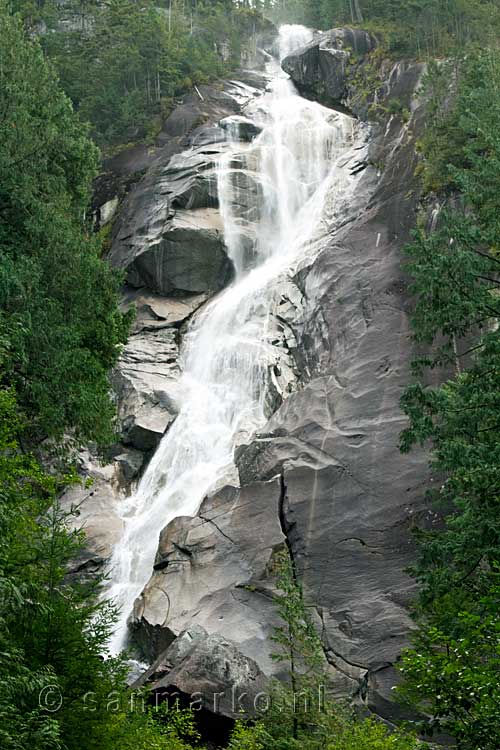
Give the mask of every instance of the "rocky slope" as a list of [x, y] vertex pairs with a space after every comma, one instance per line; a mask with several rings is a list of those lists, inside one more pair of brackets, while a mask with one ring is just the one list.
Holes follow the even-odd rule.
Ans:
[[[401, 253], [414, 223], [420, 193], [414, 174], [416, 163], [415, 142], [422, 124], [422, 108], [416, 93], [424, 70], [418, 63], [394, 63], [369, 55], [377, 42], [367, 33], [344, 29], [328, 32], [284, 61], [283, 65], [303, 94], [372, 119], [369, 158], [355, 167], [365, 173], [360, 192], [336, 232], [326, 231], [318, 255], [297, 271], [277, 317], [296, 381], [275, 399], [267, 428], [236, 453], [241, 487], [225, 487], [205, 500], [196, 518], [178, 518], [162, 531], [153, 576], [135, 607], [133, 623], [137, 641], [148, 658], [158, 662], [149, 677], [164, 686], [184, 684], [185, 674], [168, 648], [189, 638], [191, 659], [202, 650], [199, 680], [189, 667], [189, 688], [203, 689], [217, 672], [217, 688], [230, 690], [231, 675], [221, 682], [217, 653], [261, 684], [260, 671], [271, 673], [269, 636], [274, 623], [272, 556], [287, 540], [304, 583], [306, 599], [321, 632], [335, 694], [354, 696], [371, 710], [392, 721], [402, 715], [390, 696], [397, 677], [394, 665], [412, 627], [407, 609], [415, 587], [404, 571], [413, 559], [411, 528], [428, 515], [422, 489], [427, 480], [427, 460], [423, 454], [399, 455], [397, 438], [405, 422], [397, 404], [408, 379], [412, 348], [408, 318], [411, 304]], [[123, 433], [112, 467], [103, 469], [87, 462], [82, 468], [96, 479], [93, 490], [77, 498], [73, 489], [66, 502], [81, 502], [81, 512], [88, 521], [89, 555], [79, 566], [91, 570], [105, 562], [118, 531], [114, 509], [175, 416], [178, 347], [186, 321], [207, 297], [228, 281], [231, 271], [217, 219], [217, 190], [213, 180], [214, 160], [224, 146], [224, 118], [239, 114], [241, 101], [266, 83], [264, 78], [252, 76], [241, 85], [226, 84], [223, 90], [206, 87], [173, 113], [164, 130], [165, 146], [123, 203], [114, 225], [110, 261], [126, 271], [130, 287], [125, 304], [137, 304], [136, 327], [114, 376]], [[208, 640], [180, 634], [195, 625], [215, 640], [212, 662], [205, 652]], [[242, 139], [256, 135], [243, 127]], [[187, 146], [193, 147], [188, 157], [179, 152]]]

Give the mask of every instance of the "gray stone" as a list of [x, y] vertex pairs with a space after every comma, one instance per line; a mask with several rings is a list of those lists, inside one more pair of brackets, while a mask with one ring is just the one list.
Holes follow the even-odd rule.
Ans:
[[285, 542], [279, 521], [281, 492], [280, 483], [277, 479], [267, 483], [259, 483], [240, 489], [227, 487], [205, 500], [196, 518], [177, 518], [162, 532], [153, 575], [135, 606], [132, 624], [135, 636], [148, 658], [155, 659], [162, 649], [193, 622], [213, 633], [232, 639], [243, 654], [257, 661], [266, 672], [274, 671], [269, 654], [269, 636], [276, 617], [272, 600], [273, 586], [270, 565], [274, 552]]
[[126, 448], [125, 450], [117, 455], [114, 460], [120, 467], [125, 484], [128, 484], [138, 476], [143, 465], [144, 459], [144, 454], [140, 451], [130, 448]]
[[181, 298], [176, 297], [170, 298], [151, 293], [144, 289], [136, 289], [132, 287], [126, 287], [121, 304], [122, 311], [134, 310], [134, 317], [133, 332], [150, 331], [163, 328], [178, 328], [185, 324], [189, 319], [207, 300], [207, 295], [193, 295]]
[[[133, 187], [123, 201], [113, 227], [111, 248], [108, 257], [110, 264], [126, 272], [128, 284], [164, 295], [180, 295], [217, 292], [228, 282], [232, 273], [232, 265], [226, 254], [219, 212], [214, 168], [227, 139], [223, 130], [215, 125], [220, 119], [240, 113], [241, 105], [257, 90], [254, 85], [265, 86], [265, 77], [254, 76], [252, 87], [227, 81], [220, 89], [214, 86], [200, 86], [197, 92], [187, 95], [166, 121], [148, 164], [147, 172]], [[95, 212], [100, 216], [100, 207], [117, 194], [116, 180], [109, 179], [95, 203]]]
[[81, 482], [68, 488], [60, 498], [60, 508], [70, 514], [66, 520], [68, 528], [85, 532], [87, 541], [85, 547], [71, 564], [69, 568], [70, 575], [77, 575], [81, 578], [91, 577], [100, 572], [110, 558], [114, 547], [121, 537], [123, 526], [119, 513], [120, 504], [124, 498], [122, 487], [122, 476], [119, 464], [114, 462], [103, 466], [94, 456], [83, 450], [79, 456], [78, 466]]
[[321, 34], [308, 44], [287, 57], [282, 63], [282, 67], [290, 76], [300, 90], [312, 93], [319, 99], [324, 100], [342, 101], [346, 93], [346, 89], [349, 78], [349, 63], [354, 54], [357, 58], [362, 57], [369, 53], [376, 45], [375, 39], [365, 31], [359, 29], [337, 28]]
[[139, 676], [134, 683], [133, 688], [139, 688], [149, 683], [157, 681], [166, 675], [175, 665], [180, 663], [190, 652], [197, 644], [206, 639], [208, 635], [205, 629], [198, 625], [194, 624], [181, 633], [171, 644], [153, 663], [150, 667]]
[[143, 214], [134, 214], [135, 227], [119, 227], [109, 258], [110, 264], [126, 271], [128, 284], [137, 287], [144, 286], [154, 292], [165, 295], [174, 292], [184, 294], [215, 292], [224, 286], [231, 276], [232, 266], [225, 252], [220, 215], [217, 209], [199, 208], [189, 211], [172, 211], [169, 200], [151, 196], [151, 201]]
[[[413, 355], [409, 317], [412, 302], [402, 260], [419, 199], [415, 147], [422, 123], [422, 110], [415, 94], [424, 69], [421, 64], [386, 62], [381, 66], [381, 104], [397, 97], [411, 113], [407, 123], [394, 116], [373, 127], [368, 161], [380, 170], [361, 163], [367, 177], [340, 227], [327, 233], [317, 256], [304, 262], [278, 307], [276, 339], [287, 354], [267, 406], [271, 417], [265, 429], [247, 445], [238, 448], [236, 457], [242, 488], [226, 487], [204, 501], [197, 517], [176, 519], [162, 532], [154, 572], [133, 613], [136, 640], [154, 664], [149, 677], [155, 689], [210, 693], [243, 675], [258, 674], [247, 666], [252, 659], [267, 673], [272, 674], [270, 634], [276, 622], [271, 559], [287, 538], [304, 585], [305, 596], [321, 634], [336, 694], [357, 696], [368, 709], [390, 720], [403, 717], [391, 690], [397, 679], [396, 662], [412, 628], [408, 608], [416, 586], [404, 571], [414, 558], [411, 529], [430, 515], [423, 496], [429, 476], [427, 455], [419, 451], [403, 456], [398, 451], [398, 436], [405, 423], [398, 401], [410, 377], [409, 363]], [[186, 247], [204, 231], [197, 217], [214, 218], [216, 195], [210, 176], [224, 146], [220, 129], [209, 119], [189, 126], [192, 151], [151, 172], [135, 190], [115, 233], [117, 264], [127, 268], [132, 283], [179, 294], [180, 309], [143, 289], [134, 293], [140, 318], [115, 375], [126, 439], [136, 447], [153, 448], [175, 416], [178, 332], [195, 297], [185, 295], [194, 277], [188, 263], [200, 260], [208, 245], [171, 265], [173, 238], [184, 222], [194, 221], [192, 240], [179, 242]], [[352, 76], [359, 59], [373, 47], [373, 39], [363, 31], [343, 29], [329, 32], [286, 60], [284, 66], [307, 95], [342, 103], [365, 116]], [[243, 197], [254, 189], [251, 163], [234, 163], [235, 171], [244, 167]], [[251, 253], [252, 200], [242, 201], [241, 218], [247, 225]], [[240, 113], [237, 105], [230, 111], [223, 93], [209, 105], [224, 111], [224, 117]], [[206, 282], [205, 296], [215, 290]], [[184, 634], [192, 626], [203, 629]]]
[[118, 415], [120, 420], [123, 441], [142, 451], [149, 451], [156, 448], [166, 430], [176, 416], [177, 383], [179, 372], [177, 361], [178, 355], [178, 348], [175, 328], [165, 328], [151, 331], [144, 330], [132, 335], [124, 349], [112, 376], [113, 385], [118, 401]]
[[162, 662], [167, 664], [175, 659], [175, 666], [163, 676], [150, 684], [150, 689], [162, 697], [176, 696], [180, 693], [183, 698], [213, 714], [236, 720], [252, 718], [262, 709], [262, 698], [269, 694], [269, 681], [255, 662], [242, 654], [230, 639], [217, 635], [208, 635], [204, 638], [193, 638], [191, 648], [185, 649], [179, 660], [179, 651], [172, 655], [170, 651], [176, 649], [175, 642], [162, 657]]
[[250, 119], [240, 116], [235, 115], [224, 119], [220, 123], [220, 127], [230, 135], [230, 137], [243, 142], [251, 142], [255, 137], [259, 135], [262, 130], [263, 129]]

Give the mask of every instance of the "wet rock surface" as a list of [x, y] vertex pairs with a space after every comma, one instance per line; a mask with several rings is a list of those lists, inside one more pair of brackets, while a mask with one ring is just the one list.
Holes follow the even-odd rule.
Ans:
[[[379, 95], [383, 103], [397, 97], [409, 111], [408, 121], [394, 114], [373, 125], [369, 159], [355, 168], [367, 171], [360, 203], [364, 210], [347, 211], [340, 228], [326, 232], [319, 253], [298, 270], [282, 296], [276, 338], [286, 351], [281, 381], [277, 375], [277, 397], [270, 396], [268, 425], [247, 445], [240, 446], [235, 453], [242, 487], [225, 487], [205, 500], [196, 518], [177, 518], [162, 532], [153, 575], [134, 609], [133, 622], [136, 640], [150, 660], [156, 660], [146, 678], [156, 689], [207, 693], [228, 683], [220, 664], [229, 664], [230, 678], [261, 681], [261, 672], [272, 674], [270, 634], [276, 621], [272, 556], [287, 540], [303, 581], [305, 594], [321, 635], [336, 695], [350, 695], [389, 721], [402, 716], [390, 692], [398, 677], [394, 666], [412, 628], [407, 606], [416, 590], [405, 570], [414, 557], [410, 531], [428, 512], [422, 497], [428, 476], [426, 455], [416, 452], [402, 457], [397, 444], [404, 423], [398, 400], [410, 378], [409, 364], [413, 354], [409, 323], [411, 300], [401, 254], [414, 223], [419, 196], [414, 145], [422, 124], [422, 109], [415, 95], [424, 69], [419, 63], [387, 64]], [[217, 194], [212, 177], [228, 128], [217, 120], [238, 117], [239, 105], [222, 91], [207, 95], [211, 114], [199, 119], [203, 102], [195, 97], [173, 115], [159, 138], [164, 152], [122, 205], [110, 258], [129, 274], [128, 302], [138, 309], [134, 332], [114, 374], [124, 443], [117, 451], [113, 470], [128, 478], [137, 476], [139, 456], [154, 449], [176, 414], [179, 330], [230, 274], [217, 221]], [[306, 95], [337, 102], [364, 117], [368, 106], [360, 103], [348, 72], [352, 49], [361, 58], [373, 48], [374, 40], [363, 31], [346, 29], [329, 32], [286, 60], [284, 66]], [[97, 477], [96, 493], [84, 512], [93, 523], [106, 503], [117, 504], [112, 477]], [[120, 529], [111, 513], [107, 538], [98, 537], [88, 562], [104, 561]], [[186, 221], [192, 233], [176, 244], [188, 249], [173, 257], [176, 232], [187, 232]], [[189, 155], [174, 156], [181, 144], [193, 146]], [[239, 91], [248, 94], [257, 82], [250, 77]], [[252, 131], [239, 128], [241, 140], [252, 140]], [[252, 222], [243, 199], [242, 218]], [[220, 713], [232, 716], [226, 705]]]
[[274, 591], [272, 564], [274, 553], [285, 544], [280, 522], [281, 484], [279, 478], [266, 483], [258, 483], [241, 488], [227, 487], [205, 500], [195, 518], [177, 518], [162, 531], [153, 575], [135, 607], [132, 623], [136, 639], [148, 659], [155, 659], [163, 648], [193, 622], [207, 630], [232, 640], [244, 655], [257, 661], [267, 673], [276, 671], [268, 653], [269, 639], [276, 616], [272, 599]]
[[401, 251], [415, 222], [419, 191], [414, 172], [416, 164], [415, 143], [423, 115], [414, 94], [423, 71], [421, 64], [394, 66], [386, 86], [386, 96], [396, 90], [410, 101], [413, 113], [408, 124], [395, 117], [374, 128], [371, 152], [384, 164], [365, 212], [332, 236], [309, 268], [301, 270], [299, 282], [304, 296], [304, 314], [295, 331], [303, 355], [303, 387], [290, 396], [271, 419], [262, 436], [238, 452], [238, 464], [243, 484], [282, 473], [285, 492], [283, 507], [284, 527], [303, 580], [306, 598], [320, 615], [324, 646], [330, 662], [337, 670], [339, 681], [351, 681], [351, 691], [373, 711], [389, 719], [401, 716], [401, 711], [393, 702], [391, 689], [398, 679], [394, 666], [413, 626], [407, 609], [416, 592], [414, 581], [404, 572], [414, 559], [411, 529], [429, 513], [423, 497], [428, 476], [427, 457], [418, 451], [402, 456], [398, 450], [399, 434], [406, 424], [398, 402], [411, 377], [409, 364], [413, 355], [409, 318], [411, 299]]
[[307, 45], [286, 58], [282, 64], [283, 69], [288, 73], [301, 92], [326, 103], [340, 101], [345, 98], [349, 81], [352, 77], [355, 66], [350, 62], [362, 58], [375, 48], [376, 42], [375, 38], [365, 31], [359, 29], [337, 28], [318, 35]]
[[[416, 586], [404, 570], [413, 562], [412, 528], [429, 514], [423, 497], [428, 475], [426, 455], [417, 451], [402, 457], [397, 444], [405, 423], [398, 401], [410, 377], [409, 364], [413, 355], [409, 318], [411, 302], [401, 254], [414, 222], [420, 193], [414, 173], [416, 164], [415, 145], [422, 114], [415, 93], [423, 71], [421, 64], [393, 66], [385, 86], [386, 96], [405, 95], [412, 112], [408, 124], [395, 116], [373, 127], [370, 157], [385, 166], [377, 172], [366, 163], [365, 208], [347, 215], [341, 227], [326, 238], [316, 258], [298, 271], [295, 278], [300, 304], [291, 307], [290, 328], [297, 343], [295, 360], [301, 375], [301, 387], [284, 399], [264, 430], [250, 444], [236, 449], [242, 489], [230, 491], [242, 497], [251, 489], [281, 483], [279, 510], [268, 504], [265, 519], [272, 517], [286, 537], [303, 581], [307, 604], [314, 610], [331, 671], [332, 688], [337, 695], [349, 695], [389, 721], [404, 717], [404, 711], [394, 703], [391, 689], [398, 679], [395, 665], [413, 627], [408, 610]], [[239, 602], [223, 595], [235, 586], [230, 572], [243, 569], [248, 540], [229, 534], [230, 540], [212, 529], [207, 538], [202, 515], [195, 519], [174, 521], [163, 533], [155, 571], [136, 613], [139, 629], [165, 627], [165, 595], [185, 610], [171, 636], [182, 629], [187, 615], [210, 632], [224, 633], [225, 623], [236, 617], [230, 633], [240, 651], [254, 657], [268, 673], [269, 644], [261, 643], [257, 652], [250, 651], [238, 623]], [[260, 628], [269, 632], [274, 622], [273, 609], [264, 610], [258, 598], [249, 597], [247, 618], [270, 618]], [[185, 579], [198, 555], [203, 559], [203, 572], [189, 594]], [[238, 518], [237, 504], [227, 506], [223, 532]], [[216, 551], [189, 545], [192, 533], [199, 534]], [[245, 531], [255, 546], [264, 527], [254, 530], [251, 522]], [[226, 544], [231, 550], [229, 569], [225, 567]]]

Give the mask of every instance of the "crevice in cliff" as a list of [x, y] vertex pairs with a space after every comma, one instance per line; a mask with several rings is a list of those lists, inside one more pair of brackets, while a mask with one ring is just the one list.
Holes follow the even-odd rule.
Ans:
[[280, 526], [283, 534], [285, 543], [291, 560], [293, 576], [296, 582], [298, 579], [296, 562], [292, 545], [289, 535], [294, 525], [288, 522], [285, 511], [285, 504], [287, 497], [287, 489], [284, 471], [282, 471], [280, 475], [280, 493], [278, 509]]
[[[315, 610], [321, 622], [322, 629], [321, 634], [323, 649], [328, 662], [330, 664], [336, 669], [353, 681], [360, 680], [361, 678], [368, 670], [366, 666], [350, 661], [346, 657], [335, 651], [331, 645], [327, 641], [327, 631], [323, 613], [323, 608], [315, 605]], [[338, 664], [332, 661], [331, 656], [332, 655], [343, 662], [350, 667], [363, 673], [358, 679], [344, 669], [340, 668]]]
[[353, 541], [358, 543], [362, 546], [367, 548], [371, 554], [376, 554], [383, 555], [383, 552], [377, 547], [373, 545], [370, 545], [361, 538], [359, 537], [346, 537], [335, 542], [335, 545], [339, 545], [343, 543]]
[[215, 522], [214, 520], [207, 518], [200, 514], [198, 516], [203, 522], [212, 524], [222, 536], [228, 540], [232, 545], [236, 544], [234, 540], [230, 537], [223, 531], [221, 529]]

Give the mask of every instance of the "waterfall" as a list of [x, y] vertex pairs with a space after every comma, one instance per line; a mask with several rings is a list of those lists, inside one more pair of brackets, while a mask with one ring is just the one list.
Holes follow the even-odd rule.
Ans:
[[[126, 644], [127, 620], [152, 571], [160, 532], [174, 517], [195, 515], [205, 495], [226, 483], [237, 484], [238, 478], [233, 459], [235, 446], [248, 440], [269, 418], [266, 407], [270, 374], [281, 353], [274, 343], [269, 321], [279, 300], [279, 282], [306, 253], [315, 235], [320, 231], [326, 205], [334, 215], [337, 195], [339, 201], [356, 179], [350, 175], [348, 154], [355, 148], [355, 126], [351, 119], [300, 97], [276, 61], [269, 63], [270, 81], [266, 92], [249, 103], [244, 113], [263, 129], [250, 145], [231, 137], [217, 168], [218, 193], [227, 247], [237, 273], [231, 285], [202, 309], [193, 322], [183, 343], [180, 412], [156, 451], [134, 495], [123, 504], [124, 533], [112, 556], [107, 594], [122, 610], [111, 648], [116, 652]], [[312, 33], [303, 27], [285, 26], [280, 31], [281, 57], [310, 40]]]

